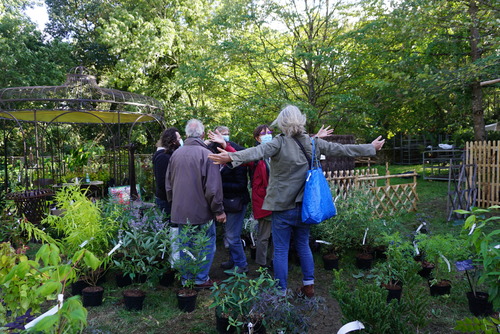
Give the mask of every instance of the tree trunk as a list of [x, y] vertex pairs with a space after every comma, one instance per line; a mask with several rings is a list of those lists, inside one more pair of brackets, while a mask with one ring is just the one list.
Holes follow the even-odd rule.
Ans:
[[[483, 96], [482, 93], [482, 89], [479, 81], [476, 81], [471, 84], [472, 102], [471, 100], [474, 126], [474, 139], [477, 141], [482, 141], [486, 139], [485, 123], [484, 118], [484, 113], [482, 105]], [[474, 62], [481, 58], [481, 53], [478, 47], [480, 36], [478, 26], [479, 25], [477, 16], [478, 10], [476, 0], [471, 0], [469, 4], [469, 13], [471, 21], [470, 32], [471, 60]]]

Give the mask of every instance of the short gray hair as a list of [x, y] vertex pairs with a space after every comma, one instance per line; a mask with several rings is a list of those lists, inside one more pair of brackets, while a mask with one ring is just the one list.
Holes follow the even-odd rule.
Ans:
[[298, 107], [292, 105], [288, 105], [282, 109], [275, 121], [271, 125], [277, 125], [285, 135], [290, 136], [294, 136], [305, 132], [306, 116], [302, 114]]
[[201, 121], [200, 121], [196, 119], [193, 119], [189, 120], [186, 126], [185, 131], [187, 137], [194, 137], [201, 138], [204, 133], [205, 128]]

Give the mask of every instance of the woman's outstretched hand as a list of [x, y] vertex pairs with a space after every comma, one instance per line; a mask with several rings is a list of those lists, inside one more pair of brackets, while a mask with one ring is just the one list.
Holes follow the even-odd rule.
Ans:
[[382, 137], [383, 136], [378, 136], [372, 143], [376, 151], [381, 150], [385, 142], [385, 139], [381, 139]]
[[329, 126], [328, 125], [325, 129], [323, 124], [322, 126], [316, 135], [312, 136], [315, 137], [322, 138], [328, 136], [332, 134], [334, 130], [329, 128], [331, 127]]
[[214, 164], [218, 164], [220, 165], [225, 164], [232, 161], [232, 160], [229, 155], [228, 152], [221, 148], [218, 148], [218, 150], [222, 153], [216, 154], [210, 154], [209, 153], [208, 158], [214, 161]]

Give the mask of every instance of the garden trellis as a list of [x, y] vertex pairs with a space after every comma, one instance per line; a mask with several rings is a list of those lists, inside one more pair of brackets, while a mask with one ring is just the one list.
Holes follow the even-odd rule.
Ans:
[[[394, 175], [389, 175], [388, 169], [385, 176], [379, 176], [376, 169], [364, 169], [362, 170], [340, 171], [330, 172], [326, 173], [327, 179], [336, 189], [337, 195], [344, 198], [349, 195], [349, 191], [355, 188], [362, 188], [372, 195], [373, 214], [381, 217], [385, 214], [392, 215], [401, 211], [416, 211], [418, 198], [416, 188], [418, 174], [414, 172]], [[411, 179], [411, 182], [391, 185], [390, 180], [395, 178]], [[378, 185], [378, 181], [384, 183], [383, 185]]]
[[[12, 191], [12, 176], [9, 177], [8, 163], [14, 161], [8, 157], [16, 155], [22, 157], [17, 161], [23, 169], [17, 179], [25, 188], [24, 192], [14, 194], [13, 199], [37, 196], [43, 183], [39, 180], [50, 180], [54, 183], [60, 184], [67, 170], [67, 162], [64, 158], [67, 143], [75, 132], [85, 126], [94, 131], [98, 129], [104, 133], [105, 152], [106, 156], [102, 158], [102, 168], [108, 168], [110, 178], [114, 180], [116, 185], [135, 184], [134, 153], [135, 146], [131, 140], [133, 132], [139, 129], [145, 134], [155, 139], [164, 127], [162, 104], [153, 98], [141, 95], [98, 86], [95, 77], [84, 67], [80, 66], [71, 70], [65, 83], [60, 86], [17, 87], [0, 89], [0, 119], [4, 122], [3, 131], [2, 151], [3, 155], [3, 191], [7, 193]], [[15, 128], [19, 132], [23, 145], [15, 153], [16, 147], [9, 147], [14, 142]], [[135, 187], [131, 187], [131, 197], [136, 198]]]

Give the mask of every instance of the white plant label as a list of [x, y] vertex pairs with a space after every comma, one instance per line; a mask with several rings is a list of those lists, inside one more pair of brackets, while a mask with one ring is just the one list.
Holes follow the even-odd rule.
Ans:
[[190, 257], [195, 261], [196, 261], [196, 257], [188, 250], [185, 248], [181, 251], [186, 254]]
[[88, 244], [88, 242], [89, 242], [95, 238], [92, 237], [88, 240], [86, 240], [79, 245], [80, 248], [82, 248]]
[[420, 255], [420, 254], [417, 243], [414, 241], [413, 243], [415, 250], [415, 252], [417, 256]]
[[331, 243], [323, 240], [315, 240], [316, 242], [317, 243], [329, 245], [331, 245]]
[[359, 321], [356, 320], [356, 321], [351, 322], [346, 324], [339, 329], [337, 333], [338, 334], [345, 334], [354, 331], [365, 329], [364, 325]]
[[444, 255], [440, 254], [440, 257], [444, 260], [448, 267], [448, 271], [451, 272], [451, 266], [449, 261]]
[[427, 224], [424, 222], [421, 224], [420, 225], [416, 230], [416, 233], [420, 233], [418, 232]]
[[254, 246], [256, 245], [254, 237], [253, 232], [250, 232], [250, 236], [252, 243], [253, 247]]
[[34, 326], [45, 317], [50, 316], [56, 314], [61, 307], [62, 307], [64, 299], [64, 295], [62, 294], [58, 294], [58, 296], [57, 305], [53, 307], [46, 312], [41, 315], [25, 325], [25, 329], [28, 329]]
[[364, 236], [363, 238], [362, 245], [365, 245], [367, 234], [369, 229], [368, 226], [365, 230]]
[[122, 243], [121, 239], [118, 244], [109, 251], [111, 252], [108, 252], [107, 256], [109, 256], [115, 252], [122, 244]]
[[470, 231], [468, 235], [471, 235], [474, 231], [476, 227], [476, 223], [475, 222], [472, 226]]

